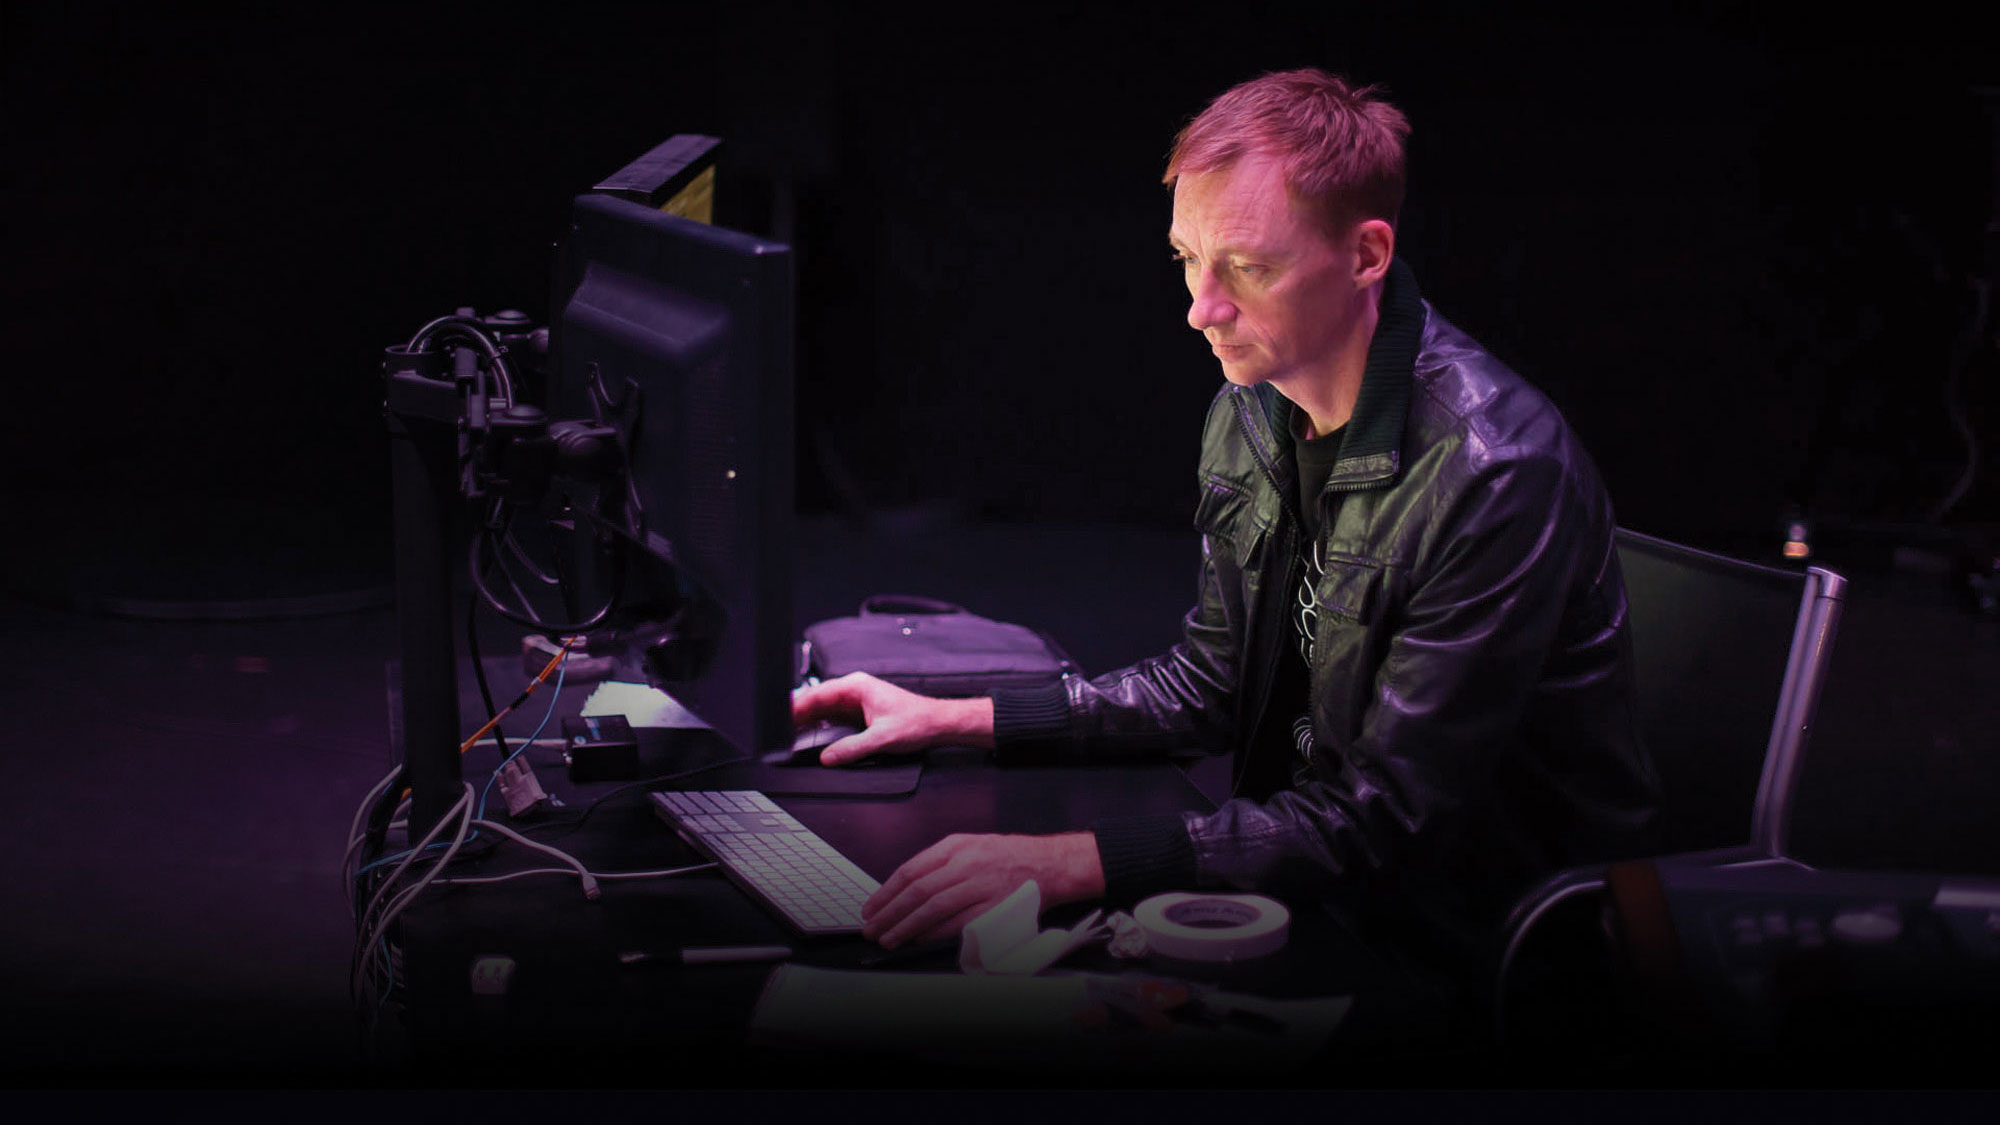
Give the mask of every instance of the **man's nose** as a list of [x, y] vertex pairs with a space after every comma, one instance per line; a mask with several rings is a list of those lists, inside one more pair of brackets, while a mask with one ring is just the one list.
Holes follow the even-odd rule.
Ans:
[[1187, 320], [1190, 326], [1198, 331], [1205, 332], [1208, 328], [1227, 324], [1235, 318], [1236, 310], [1211, 271], [1202, 271], [1192, 291]]

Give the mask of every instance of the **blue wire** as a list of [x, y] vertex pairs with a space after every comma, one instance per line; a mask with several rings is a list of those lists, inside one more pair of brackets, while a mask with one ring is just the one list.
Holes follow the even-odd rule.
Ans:
[[[474, 819], [484, 819], [486, 802], [500, 771], [529, 748], [546, 728], [559, 703], [567, 669], [567, 660], [559, 665], [548, 710], [534, 732], [497, 767], [482, 790], [478, 807], [474, 814]], [[400, 860], [409, 854], [409, 849], [381, 857], [357, 869], [355, 873], [356, 879], [374, 869]], [[438, 841], [424, 850], [431, 851], [450, 847], [450, 841]], [[476, 828], [467, 837], [467, 844], [479, 836]]]
[[[399, 861], [410, 853], [408, 849], [385, 856], [356, 870], [356, 879], [358, 883], [359, 876], [379, 867]], [[452, 842], [447, 840], [434, 842], [425, 849], [427, 852], [449, 848]], [[473, 829], [466, 837], [467, 844], [478, 837], [477, 829]]]
[[474, 819], [484, 819], [486, 803], [491, 790], [501, 771], [534, 744], [548, 724], [558, 706], [567, 668], [566, 653], [565, 658], [558, 666], [557, 677], [548, 708], [541, 722], [530, 736], [498, 766], [482, 789]]
[[[565, 659], [559, 666], [548, 709], [532, 734], [496, 768], [483, 789], [474, 819], [484, 819], [486, 800], [501, 771], [534, 744], [555, 714], [566, 676], [567, 664]], [[382, 964], [388, 981], [370, 1019], [370, 1036], [375, 1034], [395, 980], [394, 968], [385, 933], [380, 944]], [[396, 861], [409, 854], [407, 850], [383, 857], [358, 869], [356, 877], [382, 865]], [[429, 846], [426, 851], [451, 847], [451, 842], [439, 841]], [[478, 836], [475, 828], [467, 837], [465, 843]]]
[[[410, 848], [385, 855], [372, 862], [356, 869], [354, 882], [358, 884], [361, 876], [372, 870], [398, 861], [410, 854]], [[451, 840], [439, 840], [427, 846], [424, 850], [430, 852], [451, 848], [452, 844]], [[473, 828], [466, 836], [465, 844], [480, 837], [477, 828]]]

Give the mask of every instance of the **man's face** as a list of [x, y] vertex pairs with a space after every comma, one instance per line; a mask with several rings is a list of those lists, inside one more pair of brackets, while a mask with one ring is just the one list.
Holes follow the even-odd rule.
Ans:
[[1278, 159], [1254, 152], [1217, 171], [1181, 175], [1176, 181], [1170, 241], [1183, 267], [1191, 299], [1187, 322], [1208, 340], [1229, 382], [1245, 387], [1268, 381], [1281, 387], [1329, 364], [1353, 314], [1353, 256], [1324, 234], [1320, 224], [1293, 206]]

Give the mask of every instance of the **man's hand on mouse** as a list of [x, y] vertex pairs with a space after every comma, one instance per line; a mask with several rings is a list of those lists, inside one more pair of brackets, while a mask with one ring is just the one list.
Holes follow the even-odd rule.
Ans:
[[[954, 835], [940, 841], [903, 864], [863, 906], [864, 936], [890, 949], [914, 940], [939, 940], [957, 935], [970, 922], [1033, 878], [1041, 886], [1044, 906], [1098, 897], [1103, 893], [1102, 865], [1093, 833], [1079, 832], [1052, 836]], [[833, 742], [820, 753], [822, 765], [841, 765], [879, 754], [909, 753], [940, 745], [993, 747], [993, 715], [991, 698], [937, 699], [911, 692], [864, 673], [854, 673], [793, 692], [793, 719], [798, 726], [825, 721], [866, 724], [866, 729]]]
[[866, 729], [833, 742], [819, 754], [822, 765], [844, 765], [879, 754], [913, 753], [939, 744], [990, 748], [993, 744], [991, 699], [939, 699], [923, 696], [888, 683], [866, 673], [854, 673], [794, 691], [791, 703], [796, 727], [826, 721], [865, 724]]
[[863, 936], [891, 949], [910, 941], [936, 941], [956, 936], [966, 925], [1013, 893], [1029, 878], [1039, 883], [1044, 907], [1103, 896], [1103, 872], [1095, 836], [1088, 831], [1047, 836], [999, 835], [952, 835], [905, 862], [863, 905]]

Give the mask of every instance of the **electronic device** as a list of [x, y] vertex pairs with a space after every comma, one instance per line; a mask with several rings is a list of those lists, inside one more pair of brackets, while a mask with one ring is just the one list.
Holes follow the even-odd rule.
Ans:
[[[794, 273], [788, 246], [684, 217], [709, 212], [716, 141], [681, 135], [658, 147], [577, 200], [556, 263], [551, 326], [542, 333], [516, 313], [442, 316], [385, 353], [386, 408], [394, 479], [404, 782], [412, 793], [411, 828], [425, 832], [446, 814], [460, 794], [457, 670], [451, 592], [463, 555], [447, 540], [461, 510], [477, 511], [469, 570], [472, 584], [493, 610], [550, 636], [589, 634], [591, 654], [612, 653], [624, 675], [665, 690], [748, 757], [792, 744], [789, 695], [795, 675], [791, 619]], [[537, 580], [560, 587], [561, 612], [526, 605]], [[522, 543], [538, 541], [546, 550], [538, 566]], [[545, 350], [543, 371], [520, 368]]]
[[576, 559], [582, 605], [619, 596], [619, 630], [626, 640], [618, 678], [651, 683], [672, 696], [747, 755], [791, 745], [790, 692], [795, 676], [791, 578], [793, 495], [793, 266], [788, 247], [605, 194], [579, 197], [560, 259], [550, 341], [549, 411], [568, 418], [628, 413], [626, 496], [587, 486], [573, 490], [571, 510], [618, 537], [611, 559], [589, 552]]
[[699, 851], [715, 860], [728, 877], [802, 936], [852, 935], [862, 929], [861, 906], [880, 884], [759, 791], [686, 791], [649, 793], [657, 814]]
[[[805, 768], [822, 766], [821, 755], [825, 748], [842, 738], [862, 732], [866, 727], [830, 722], [823, 722], [798, 729], [790, 747], [769, 751], [759, 758], [763, 764], [781, 768]], [[868, 758], [847, 767], [864, 766], [880, 759]]]
[[1715, 1052], [1833, 1051], [1841, 1059], [1864, 1047], [1873, 1061], [1902, 1061], [1894, 1052], [1926, 1053], [1939, 1059], [1951, 1052], [2000, 1046], [2000, 879], [1905, 872], [1825, 871], [1785, 863], [1716, 868], [1661, 860], [1614, 864], [1607, 877], [1612, 913], [1643, 1013], [1685, 1041]]
[[572, 783], [584, 783], [607, 780], [629, 781], [639, 777], [640, 763], [637, 737], [627, 719], [621, 715], [587, 715], [562, 719], [564, 757]]

